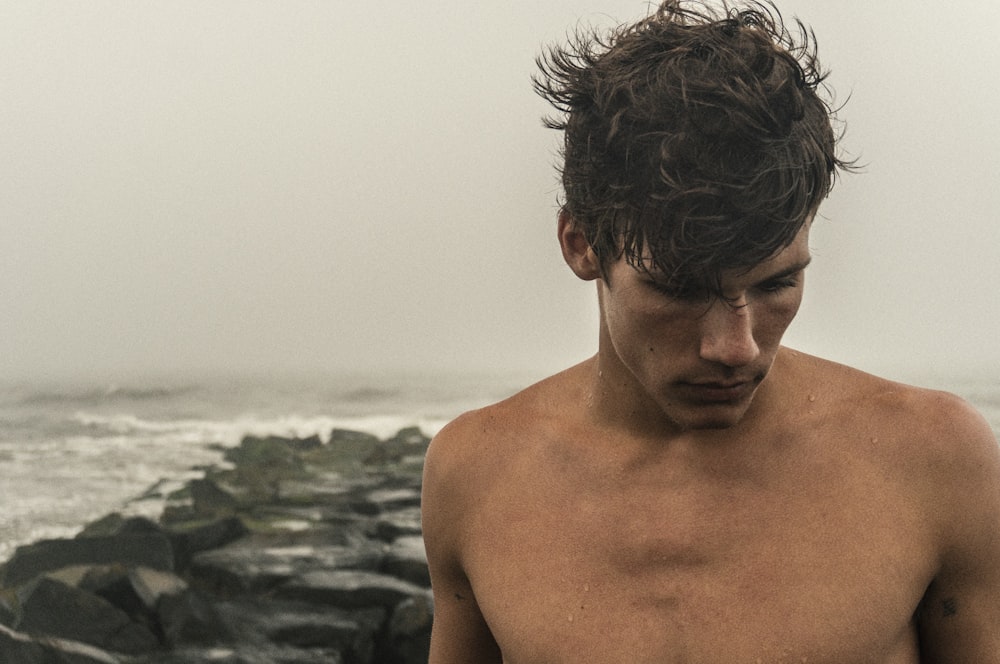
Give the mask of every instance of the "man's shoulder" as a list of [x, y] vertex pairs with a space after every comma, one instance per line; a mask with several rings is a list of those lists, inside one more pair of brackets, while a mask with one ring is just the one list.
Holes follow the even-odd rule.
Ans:
[[542, 430], [549, 426], [556, 426], [557, 421], [570, 418], [572, 406], [580, 403], [581, 382], [578, 377], [582, 370], [582, 365], [578, 365], [537, 382], [498, 402], [478, 409], [466, 412], [449, 422], [434, 439], [444, 441], [450, 446], [463, 442], [480, 445], [516, 434], [523, 435], [532, 430]]
[[865, 427], [883, 434], [882, 440], [891, 439], [919, 454], [932, 456], [959, 453], [994, 454], [997, 446], [992, 430], [981, 414], [962, 398], [949, 392], [912, 385], [874, 375], [858, 369], [789, 349], [784, 360], [787, 372], [800, 389], [805, 388], [814, 396], [817, 408], [825, 417], [849, 421], [853, 427]]

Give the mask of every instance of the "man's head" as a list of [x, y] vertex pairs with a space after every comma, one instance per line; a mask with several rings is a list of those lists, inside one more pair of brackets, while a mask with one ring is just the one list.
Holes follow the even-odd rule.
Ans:
[[649, 17], [605, 36], [581, 33], [566, 47], [554, 47], [538, 62], [542, 73], [535, 79], [536, 89], [564, 115], [546, 123], [565, 132], [562, 173], [565, 196], [563, 212], [585, 236], [596, 255], [606, 278], [608, 265], [620, 258], [655, 277], [666, 288], [681, 295], [719, 293], [721, 273], [751, 269], [788, 246], [831, 189], [837, 169], [848, 166], [835, 154], [836, 136], [831, 124], [832, 109], [819, 94], [825, 74], [818, 67], [812, 34], [798, 21], [796, 34], [789, 33], [775, 7], [750, 0], [741, 8], [712, 9], [707, 3], [667, 0]]

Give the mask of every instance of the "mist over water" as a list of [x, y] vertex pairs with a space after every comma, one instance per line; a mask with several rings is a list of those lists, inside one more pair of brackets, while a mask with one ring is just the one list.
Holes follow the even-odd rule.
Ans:
[[[205, 466], [222, 463], [222, 448], [238, 445], [245, 435], [318, 436], [326, 442], [334, 428], [362, 430], [387, 439], [403, 427], [417, 426], [430, 436], [459, 413], [503, 398], [529, 383], [530, 377], [515, 374], [493, 375], [398, 374], [375, 377], [368, 375], [255, 379], [218, 378], [162, 383], [118, 385], [57, 384], [38, 387], [23, 385], [0, 388], [0, 491], [5, 507], [0, 517], [0, 560], [7, 558], [16, 545], [42, 537], [73, 535], [88, 521], [117, 510], [157, 517], [165, 494], [201, 473]], [[156, 494], [145, 500], [133, 500], [149, 492]]]

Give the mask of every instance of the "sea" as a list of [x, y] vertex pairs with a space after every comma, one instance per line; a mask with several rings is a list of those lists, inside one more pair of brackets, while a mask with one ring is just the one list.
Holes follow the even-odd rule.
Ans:
[[481, 374], [359, 373], [337, 375], [233, 376], [124, 381], [120, 383], [73, 381], [0, 385], [0, 562], [8, 559], [18, 546], [41, 539], [72, 536], [89, 522], [112, 512], [158, 518], [165, 496], [212, 465], [224, 465], [223, 449], [238, 445], [246, 435], [317, 436], [327, 442], [334, 428], [365, 431], [386, 439], [405, 427], [417, 426], [430, 437], [460, 413], [503, 399], [534, 381], [530, 374]]
[[[482, 374], [359, 373], [335, 375], [184, 378], [106, 382], [70, 381], [41, 384], [26, 382], [0, 386], [0, 561], [8, 559], [19, 545], [45, 538], [74, 536], [86, 523], [112, 512], [158, 517], [165, 496], [210, 466], [223, 464], [223, 449], [237, 445], [247, 435], [319, 436], [327, 441], [333, 428], [365, 431], [386, 439], [405, 427], [418, 426], [430, 437], [458, 414], [505, 398], [539, 378], [528, 373]], [[927, 378], [907, 381], [953, 392], [972, 402], [1000, 434], [1000, 378]]]

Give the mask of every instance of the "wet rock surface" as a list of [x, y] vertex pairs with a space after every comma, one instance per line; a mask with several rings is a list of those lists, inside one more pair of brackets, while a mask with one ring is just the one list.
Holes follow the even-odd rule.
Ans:
[[325, 444], [320, 438], [248, 437], [225, 453], [227, 468], [210, 468], [169, 497], [159, 521], [111, 514], [89, 525], [74, 539], [46, 540], [22, 547], [0, 568], [0, 662], [95, 664], [198, 664], [202, 662], [245, 664], [409, 664], [426, 663], [433, 607], [420, 528], [420, 479], [428, 438], [416, 428], [407, 428], [385, 441], [361, 432], [334, 430]]

